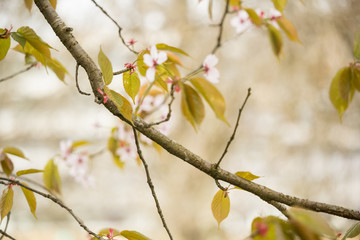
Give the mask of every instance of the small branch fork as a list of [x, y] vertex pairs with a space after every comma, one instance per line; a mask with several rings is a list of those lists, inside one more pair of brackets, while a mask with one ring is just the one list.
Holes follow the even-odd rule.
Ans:
[[96, 6], [97, 7], [118, 27], [118, 33], [120, 38], [123, 43], [129, 50], [130, 51], [134, 53], [134, 54], [138, 54], [138, 52], [131, 48], [130, 45], [125, 42], [125, 40], [122, 35], [122, 27], [107, 13], [104, 9], [104, 8], [99, 5], [95, 0], [91, 0]]
[[0, 82], [2, 82], [10, 79], [15, 77], [16, 76], [20, 74], [28, 71], [34, 67], [36, 66], [36, 64], [32, 64], [26, 68], [15, 73], [9, 76], [5, 77], [1, 79], [0, 78]]
[[3, 232], [1, 229], [0, 232], [2, 235], [0, 238], [0, 240], [2, 240], [4, 236], [9, 237], [7, 238], [14, 239], [14, 240], [16, 239], [12, 237], [8, 234], [6, 232], [9, 224], [11, 212], [9, 212], [7, 216], [7, 219], [6, 224]]
[[0, 184], [5, 185], [9, 185], [9, 183], [17, 185], [27, 189], [45, 198], [49, 199], [58, 205], [66, 210], [78, 223], [84, 230], [94, 237], [95, 237], [100, 240], [104, 240], [104, 239], [95, 233], [90, 230], [83, 222], [79, 217], [74, 214], [73, 210], [68, 207], [60, 200], [52, 195], [48, 194], [46, 194], [28, 186], [23, 184], [20, 182], [16, 180], [0, 177]]
[[76, 66], [75, 76], [76, 86], [80, 94], [86, 95], [88, 96], [92, 95], [89, 93], [83, 92], [80, 88], [78, 81], [78, 70], [80, 65], [81, 64], [77, 63]]
[[138, 155], [144, 166], [145, 172], [146, 172], [147, 182], [152, 193], [152, 195], [154, 199], [158, 213], [160, 217], [164, 227], [170, 239], [170, 240], [174, 240], [173, 239], [172, 235], [167, 225], [161, 209], [159, 201], [156, 194], [154, 186], [151, 179], [149, 169], [147, 164], [142, 154], [142, 153], [138, 139], [136, 128], [132, 127], [134, 136], [135, 138], [135, 142], [137, 150]]

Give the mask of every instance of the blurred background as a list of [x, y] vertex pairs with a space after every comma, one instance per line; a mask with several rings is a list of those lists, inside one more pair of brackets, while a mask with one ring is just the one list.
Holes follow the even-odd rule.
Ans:
[[[302, 45], [285, 40], [280, 61], [273, 55], [266, 30], [254, 28], [238, 37], [229, 22], [234, 15], [227, 16], [224, 32], [224, 45], [216, 52], [221, 79], [217, 86], [224, 96], [227, 104], [226, 116], [232, 127], [216, 119], [210, 108], [206, 106], [206, 116], [197, 134], [181, 115], [179, 96], [175, 100], [169, 136], [210, 162], [218, 161], [232, 132], [238, 111], [250, 87], [253, 91], [243, 113], [236, 138], [221, 166], [230, 171], [250, 171], [261, 178], [254, 181], [283, 193], [360, 210], [360, 100], [357, 92], [341, 123], [328, 97], [330, 82], [339, 68], [347, 66], [352, 59], [353, 38], [356, 31], [360, 29], [360, 0], [302, 0], [289, 2], [284, 15], [296, 26]], [[60, 60], [69, 72], [64, 85], [52, 72], [40, 67], [0, 83], [0, 147], [15, 146], [22, 149], [30, 161], [14, 158], [15, 171], [30, 168], [43, 168], [48, 160], [60, 152], [59, 142], [66, 139], [77, 140], [85, 139], [93, 142], [86, 150], [95, 153], [105, 148], [112, 127], [120, 123], [106, 109], [95, 103], [93, 97], [81, 95], [76, 90], [74, 76], [76, 63], [55, 35], [35, 6], [29, 14], [22, 0], [0, 2], [0, 27], [17, 29], [22, 26], [29, 26], [55, 49], [51, 56]], [[143, 147], [144, 152], [165, 217], [175, 239], [242, 239], [249, 235], [252, 219], [258, 216], [281, 215], [276, 209], [251, 194], [239, 190], [230, 192], [231, 210], [227, 219], [222, 222], [219, 230], [211, 212], [210, 204], [217, 189], [214, 180], [164, 151], [160, 153], [149, 147]], [[95, 186], [87, 187], [78, 184], [68, 173], [66, 166], [59, 164], [63, 186], [63, 201], [94, 231], [109, 227], [121, 230], [136, 230], [153, 239], [167, 239], [146, 181], [144, 169], [135, 162], [127, 162], [123, 171], [114, 166], [109, 152], [102, 152], [92, 161], [92, 174], [95, 178]], [[98, 1], [123, 28], [124, 39], [136, 39], [135, 49], [139, 50], [160, 42], [181, 48], [190, 54], [191, 58], [181, 58], [189, 69], [183, 69], [183, 75], [199, 66], [216, 43], [218, 29], [212, 25], [219, 22], [224, 6], [224, 1], [214, 0], [213, 22], [209, 19], [207, 11], [208, 1], [144, 0], [100, 0]], [[101, 45], [116, 70], [122, 69], [125, 63], [134, 61], [136, 56], [126, 49], [118, 37], [116, 26], [89, 0], [59, 0], [56, 11], [71, 28], [78, 41], [95, 61]], [[87, 239], [86, 234], [64, 209], [37, 195], [37, 221], [31, 214], [21, 192], [17, 190], [8, 232], [18, 239]], [[10, 49], [7, 57], [0, 64], [0, 79], [24, 68], [24, 56]], [[343, 231], [352, 225], [352, 221], [323, 214], [337, 231]], [[267, 11], [273, 7], [270, 1], [243, 1], [244, 6]], [[80, 68], [79, 82], [83, 91], [91, 91], [84, 71]], [[122, 77], [117, 75], [110, 86], [122, 92]], [[40, 182], [41, 176], [33, 175]]]

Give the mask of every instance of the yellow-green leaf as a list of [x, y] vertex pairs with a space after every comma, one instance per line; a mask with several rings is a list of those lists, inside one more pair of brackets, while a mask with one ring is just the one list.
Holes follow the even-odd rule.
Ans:
[[45, 56], [47, 58], [51, 58], [50, 50], [50, 46], [46, 43], [36, 34], [34, 30], [29, 27], [25, 26], [20, 28], [17, 31], [17, 33], [21, 35], [26, 41], [28, 43], [34, 48], [41, 54]]
[[360, 61], [360, 30], [358, 31], [357, 31], [355, 36], [354, 43], [354, 51], [353, 49], [354, 56], [357, 61]]
[[90, 144], [90, 142], [86, 140], [81, 140], [73, 142], [72, 146], [71, 146], [73, 149], [86, 145]]
[[100, 49], [98, 56], [98, 63], [102, 72], [103, 78], [106, 85], [108, 85], [112, 82], [113, 76], [113, 69], [112, 65], [110, 61], [107, 57], [103, 52], [101, 46]]
[[317, 213], [307, 210], [299, 208], [293, 207], [288, 210], [288, 212], [292, 219], [293, 219], [299, 222], [304, 225], [316, 234], [323, 235], [334, 238], [336, 237], [336, 233], [335, 232], [323, 218]]
[[[100, 236], [108, 236], [106, 235], [110, 234], [110, 228], [107, 228], [100, 230], [98, 234]], [[117, 229], [112, 229], [114, 238], [115, 236], [119, 236], [120, 235], [120, 231], [116, 230]]]
[[0, 205], [1, 217], [1, 221], [2, 221], [4, 217], [8, 215], [12, 208], [13, 204], [13, 198], [14, 192], [12, 188], [10, 187], [6, 187], [8, 188], [5, 188], [2, 194], [1, 199]]
[[55, 164], [53, 159], [50, 159], [46, 165], [44, 169], [43, 179], [45, 184], [46, 188], [59, 194], [61, 194], [61, 181], [57, 165]]
[[[241, 0], [230, 0], [229, 2], [229, 6], [230, 6], [234, 8], [239, 8], [237, 9], [241, 8]], [[227, 0], [224, 1], [226, 2]]]
[[166, 50], [171, 51], [173, 52], [182, 54], [186, 56], [189, 56], [189, 54], [188, 54], [184, 51], [178, 48], [171, 46], [168, 45], [163, 43], [158, 43], [160, 44], [156, 44], [156, 48], [159, 50]]
[[[36, 199], [34, 193], [26, 188], [21, 186], [21, 189], [25, 197], [31, 212], [35, 218], [37, 218], [36, 215], [35, 210], [36, 212], [36, 204], [37, 206]], [[27, 184], [22, 182], [23, 185], [28, 186]]]
[[134, 104], [135, 104], [135, 98], [139, 91], [140, 87], [140, 80], [138, 74], [139, 73], [134, 72], [130, 73], [129, 71], [124, 73], [123, 74], [123, 82], [124, 88], [127, 93], [132, 99]]
[[104, 90], [105, 92], [114, 103], [117, 107], [121, 114], [127, 119], [132, 122], [132, 114], [133, 110], [131, 105], [129, 101], [121, 95], [118, 93], [106, 87], [104, 87]]
[[353, 94], [354, 92], [354, 88], [351, 84], [351, 71], [350, 67], [346, 67], [339, 70], [333, 79], [330, 86], [329, 95], [331, 101], [334, 106], [337, 110], [339, 115], [340, 121], [343, 114], [347, 108], [352, 99]]
[[151, 239], [136, 231], [123, 230], [125, 231], [121, 231], [120, 234], [122, 236], [129, 240], [151, 240]]
[[[10, 38], [6, 38], [8, 39], [0, 39], [0, 61], [4, 59], [7, 54], [8, 51], [10, 47]], [[2, 30], [4, 29], [0, 29], [0, 31]]]
[[212, 14], [213, 0], [209, 0], [208, 10], [209, 16], [209, 17], [212, 21]]
[[[259, 178], [259, 176], [257, 176], [251, 173], [252, 172], [244, 171], [239, 171], [234, 174], [236, 175], [247, 180], [251, 181], [255, 179]], [[236, 186], [236, 188], [241, 189], [243, 188], [241, 188]]]
[[17, 156], [21, 158], [27, 159], [23, 152], [18, 148], [14, 147], [5, 147], [4, 149], [3, 147], [3, 152]]
[[0, 155], [0, 161], [3, 172], [9, 177], [11, 174], [14, 168], [13, 164], [11, 160], [6, 153], [1, 152]]
[[21, 170], [16, 173], [17, 176], [25, 175], [27, 174], [31, 174], [35, 173], [44, 172], [44, 170], [34, 169], [27, 169], [25, 170]]
[[248, 8], [244, 8], [244, 10], [248, 13], [249, 17], [253, 23], [257, 26], [263, 25], [262, 24], [262, 20], [258, 15], [254, 9]]
[[[11, 32], [11, 37], [20, 44], [22, 48], [24, 48], [26, 41], [26, 39], [22, 37], [19, 33], [15, 32]], [[17, 51], [19, 51], [18, 49]]]
[[24, 3], [26, 7], [29, 11], [31, 11], [33, 3], [33, 0], [24, 0]]
[[292, 41], [298, 42], [301, 43], [298, 37], [297, 31], [296, 30], [292, 23], [283, 16], [282, 17], [276, 18], [276, 20], [281, 29], [285, 32], [288, 38]]
[[360, 235], [360, 222], [357, 222], [348, 229], [341, 240], [344, 240], [348, 238], [353, 238], [359, 235]]
[[287, 3], [287, 0], [272, 0], [272, 1], [274, 5], [274, 6], [278, 11], [283, 12], [284, 9]]
[[53, 59], [47, 59], [46, 64], [56, 75], [58, 78], [60, 80], [64, 82], [65, 77], [65, 73], [66, 74], [68, 73], [65, 67], [57, 60], [52, 58]]
[[224, 115], [225, 114], [226, 106], [225, 101], [222, 95], [214, 85], [205, 79], [200, 77], [195, 77], [197, 78], [191, 78], [190, 80], [191, 84], [195, 87], [212, 109], [215, 114], [217, 118], [223, 121], [229, 125], [229, 124]]
[[182, 112], [186, 119], [191, 123], [196, 131], [196, 127], [200, 125], [205, 115], [205, 111], [203, 103], [201, 98], [199, 95], [193, 88], [186, 84], [180, 84], [182, 91], [181, 100], [181, 104]]
[[57, 0], [49, 0], [50, 3], [55, 10], [57, 5]]
[[214, 217], [218, 223], [218, 227], [219, 227], [221, 222], [227, 217], [230, 211], [230, 201], [228, 193], [222, 190], [219, 190], [215, 195], [212, 201], [211, 205], [211, 209]]
[[360, 69], [356, 68], [357, 67], [353, 67], [351, 68], [352, 74], [352, 82], [355, 88], [359, 91], [360, 91]]
[[282, 48], [283, 42], [281, 34], [278, 29], [277, 29], [271, 24], [267, 24], [268, 31], [269, 35], [269, 37], [274, 54], [279, 58], [280, 55], [282, 51]]

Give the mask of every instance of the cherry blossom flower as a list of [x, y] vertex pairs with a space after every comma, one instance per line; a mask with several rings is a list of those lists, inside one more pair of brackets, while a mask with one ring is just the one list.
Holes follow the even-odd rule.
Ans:
[[272, 7], [269, 11], [269, 16], [270, 22], [275, 28], [280, 29], [280, 28], [276, 20], [277, 19], [281, 17], [282, 17], [282, 16], [281, 12], [273, 8]]
[[152, 82], [156, 79], [155, 78], [156, 66], [163, 63], [167, 60], [167, 56], [166, 53], [161, 51], [159, 53], [155, 45], [153, 45], [150, 50], [150, 54], [144, 54], [143, 59], [145, 64], [149, 67], [146, 72], [146, 76], [149, 81]]
[[233, 17], [230, 21], [230, 23], [235, 29], [237, 34], [241, 34], [242, 33], [248, 29], [253, 25], [251, 20], [249, 17], [248, 13], [244, 10], [239, 10], [237, 13], [237, 15]]
[[61, 158], [65, 160], [71, 153], [73, 151], [72, 146], [73, 142], [70, 140], [65, 140], [60, 142], [60, 152]]
[[212, 82], [213, 83], [218, 83], [219, 81], [219, 76], [220, 76], [219, 72], [215, 67], [215, 66], [218, 62], [218, 58], [214, 55], [213, 54], [209, 54], [205, 59], [203, 63], [205, 74], [204, 74], [208, 81]]
[[127, 45], [133, 46], [137, 41], [132, 38], [127, 42], [129, 44]]
[[136, 65], [131, 64], [133, 63], [125, 63], [124, 66], [125, 67], [128, 69], [130, 69], [130, 76], [133, 72], [134, 73], [136, 66]]

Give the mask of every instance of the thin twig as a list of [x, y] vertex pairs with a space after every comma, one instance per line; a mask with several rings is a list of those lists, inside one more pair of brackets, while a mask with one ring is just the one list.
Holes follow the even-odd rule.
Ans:
[[2, 82], [10, 79], [20, 74], [28, 71], [32, 68], [36, 66], [36, 64], [33, 64], [24, 69], [9, 76], [5, 77], [1, 79], [0, 78], [0, 82]]
[[104, 240], [104, 239], [95, 233], [90, 230], [86, 225], [84, 225], [83, 221], [73, 213], [73, 210], [66, 206], [62, 201], [55, 197], [49, 194], [46, 194], [30, 187], [26, 185], [25, 185], [20, 182], [16, 180], [0, 177], [0, 184], [7, 185], [10, 183], [17, 185], [18, 185], [31, 191], [37, 194], [43, 196], [41, 197], [47, 198], [49, 199], [63, 208], [74, 218], [83, 229], [91, 235], [97, 238], [97, 239]]
[[149, 186], [152, 193], [153, 198], [154, 198], [157, 210], [163, 224], [163, 226], [167, 232], [168, 236], [169, 236], [170, 240], [174, 239], [173, 238], [169, 229], [167, 225], [160, 206], [155, 190], [154, 186], [151, 179], [149, 169], [147, 164], [142, 154], [142, 153], [138, 139], [136, 129], [133, 127], [132, 127], [135, 139], [135, 145], [136, 143], [137, 151], [138, 155], [144, 166], [145, 172], [146, 172], [147, 182]]
[[130, 51], [134, 53], [134, 54], [138, 54], [139, 53], [130, 47], [130, 46], [131, 45], [126, 43], [124, 38], [123, 37], [121, 31], [122, 33], [122, 27], [107, 13], [104, 9], [104, 8], [99, 5], [95, 0], [91, 0], [109, 19], [118, 27], [118, 33], [120, 38], [123, 43], [129, 50]]
[[226, 16], [229, 12], [229, 4], [230, 0], [227, 0], [226, 2], [225, 9], [222, 16], [221, 20], [218, 26], [219, 26], [219, 34], [217, 40], [217, 42], [215, 46], [212, 51], [212, 55], [213, 54], [221, 47], [222, 36], [224, 27], [224, 24]]
[[2, 233], [2, 237], [1, 235], [0, 240], [3, 239], [4, 236], [7, 236], [7, 233], [6, 233], [9, 223], [10, 219], [11, 211], [7, 214], [7, 219], [6, 224], [4, 229], [5, 230], [0, 233]]
[[76, 69], [75, 76], [76, 86], [80, 94], [86, 95], [88, 96], [92, 94], [84, 92], [80, 89], [80, 87], [78, 81], [78, 70], [80, 65], [78, 62], [76, 65]]
[[215, 179], [215, 182], [216, 184], [219, 188], [220, 189], [223, 191], [227, 191], [227, 188], [223, 187], [217, 179]]
[[168, 113], [165, 119], [162, 120], [157, 122], [149, 123], [148, 126], [149, 127], [156, 125], [160, 125], [162, 123], [166, 122], [170, 120], [172, 111], [171, 107], [173, 102], [175, 98], [174, 95], [175, 89], [175, 85], [174, 82], [171, 86], [170, 95], [169, 95], [171, 99], [168, 105]]
[[10, 239], [13, 240], [17, 240], [15, 238], [9, 235], [9, 234], [4, 231], [0, 230], [0, 234], [2, 234], [1, 240], [3, 236], [5, 236]]
[[215, 168], [218, 168], [222, 160], [225, 156], [227, 152], [230, 145], [234, 139], [239, 123], [240, 118], [244, 107], [245, 107], [247, 101], [251, 94], [251, 88], [249, 88], [248, 91], [247, 95], [243, 103], [241, 109], [240, 107], [239, 112], [237, 118], [235, 127], [233, 132], [228, 142], [222, 155], [218, 161], [215, 166]]
[[126, 68], [122, 70], [120, 70], [118, 71], [113, 73], [113, 75], [119, 75], [131, 70], [133, 68]]

